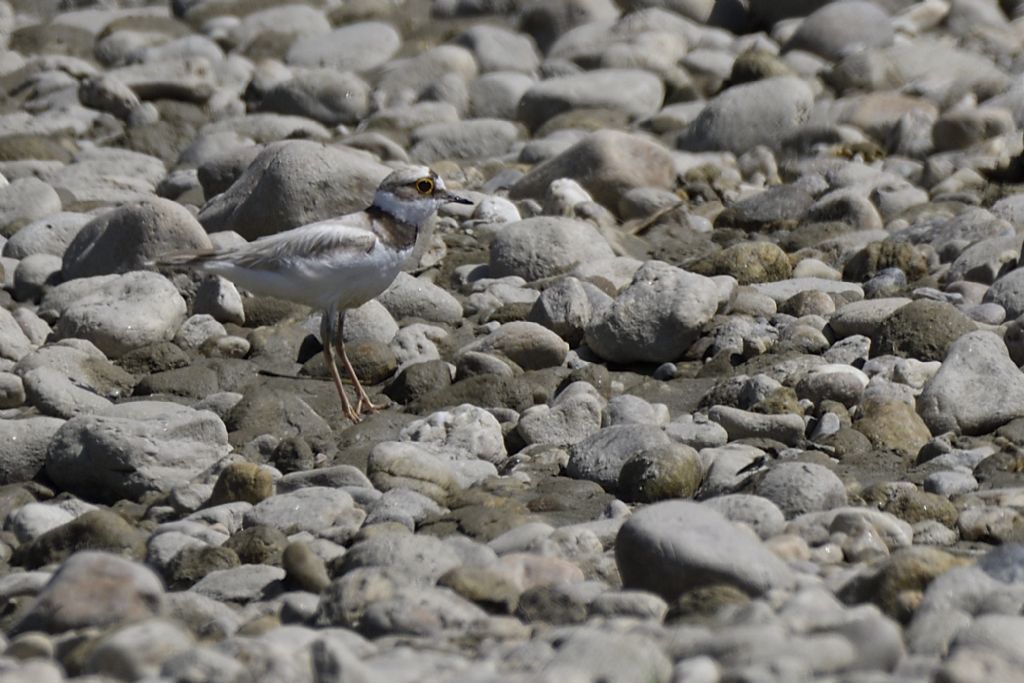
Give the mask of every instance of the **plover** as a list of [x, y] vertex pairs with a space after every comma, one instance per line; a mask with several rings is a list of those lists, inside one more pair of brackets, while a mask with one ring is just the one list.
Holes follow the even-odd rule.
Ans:
[[[158, 267], [193, 269], [222, 276], [251, 292], [303, 304], [322, 310], [321, 331], [324, 357], [341, 401], [344, 415], [353, 422], [360, 422], [360, 413], [379, 409], [369, 398], [347, 356], [343, 339], [343, 330], [346, 311], [359, 306], [382, 293], [393, 281], [412, 252], [420, 229], [439, 207], [446, 203], [471, 204], [469, 200], [447, 190], [441, 178], [428, 167], [411, 167], [391, 172], [376, 190], [371, 206], [362, 211], [310, 224], [258, 239], [244, 246], [224, 250], [168, 255], [151, 262]], [[334, 356], [334, 343], [357, 394], [358, 402], [354, 409], [346, 394]]]

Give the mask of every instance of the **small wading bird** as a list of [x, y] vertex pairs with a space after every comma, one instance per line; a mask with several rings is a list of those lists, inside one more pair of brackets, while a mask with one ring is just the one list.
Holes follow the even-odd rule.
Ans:
[[[371, 206], [365, 210], [318, 222], [259, 239], [244, 246], [222, 250], [169, 255], [154, 260], [151, 265], [176, 269], [192, 269], [224, 277], [253, 293], [288, 300], [322, 310], [321, 338], [325, 360], [340, 398], [344, 415], [353, 422], [360, 422], [360, 412], [377, 410], [361, 384], [347, 356], [343, 339], [343, 330], [346, 310], [360, 306], [382, 293], [393, 281], [412, 252], [420, 229], [440, 206], [446, 203], [469, 204], [473, 202], [447, 190], [442, 180], [428, 167], [413, 167], [392, 172], [378, 186]], [[355, 409], [346, 395], [332, 349], [334, 343], [352, 383], [359, 399]]]

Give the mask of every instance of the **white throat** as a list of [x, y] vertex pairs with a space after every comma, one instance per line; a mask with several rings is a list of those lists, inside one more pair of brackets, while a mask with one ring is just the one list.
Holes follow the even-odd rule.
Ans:
[[372, 204], [385, 213], [404, 223], [419, 227], [429, 218], [436, 208], [436, 202], [432, 199], [428, 198], [412, 200], [402, 200], [389, 191], [385, 190], [377, 190]]

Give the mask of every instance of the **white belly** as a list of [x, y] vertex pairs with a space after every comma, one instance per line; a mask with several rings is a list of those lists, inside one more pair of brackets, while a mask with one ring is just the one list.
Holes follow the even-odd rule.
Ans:
[[413, 249], [393, 252], [378, 244], [369, 252], [351, 253], [323, 260], [311, 259], [293, 260], [276, 270], [250, 269], [228, 266], [208, 269], [225, 277], [253, 293], [288, 300], [320, 309], [326, 309], [334, 306], [342, 310], [357, 307], [382, 293], [394, 280]]

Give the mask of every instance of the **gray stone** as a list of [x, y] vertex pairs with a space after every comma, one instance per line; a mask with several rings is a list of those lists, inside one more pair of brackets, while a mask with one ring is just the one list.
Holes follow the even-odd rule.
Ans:
[[156, 615], [163, 609], [164, 592], [160, 579], [144, 565], [105, 552], [82, 551], [69, 558], [39, 594], [33, 604], [12, 628], [11, 633], [20, 633], [35, 630], [50, 633], [60, 633], [73, 629], [113, 626]]
[[240, 294], [233, 283], [219, 276], [204, 279], [196, 291], [196, 295], [193, 304], [193, 311], [197, 314], [208, 314], [218, 321], [224, 323], [232, 323], [240, 325], [245, 322], [244, 306]]
[[[463, 85], [478, 75], [477, 62], [470, 51], [458, 45], [442, 44], [409, 58], [393, 60], [377, 84], [374, 95], [375, 100], [382, 109], [408, 103], [418, 95], [445, 100], [442, 84], [463, 81]], [[447, 102], [443, 102], [446, 111], [457, 113], [458, 108]], [[444, 121], [445, 117], [438, 117], [431, 120], [422, 120], [421, 124]], [[438, 110], [434, 108], [425, 110], [435, 114]]]
[[29, 503], [20, 507], [9, 514], [5, 522], [7, 529], [13, 532], [20, 543], [26, 543], [53, 529], [63, 525], [75, 518], [75, 513], [57, 504]]
[[649, 590], [670, 601], [688, 590], [716, 584], [729, 584], [752, 595], [760, 595], [774, 588], [789, 588], [795, 579], [788, 567], [753, 536], [736, 528], [718, 512], [704, 505], [682, 501], [655, 503], [638, 511], [621, 527], [615, 542], [616, 561], [625, 587]]
[[582, 627], [569, 632], [565, 638], [561, 639], [553, 657], [545, 665], [543, 670], [554, 679], [574, 680], [578, 675], [581, 680], [600, 678], [608, 683], [628, 683], [639, 680], [664, 683], [670, 680], [672, 673], [672, 663], [664, 651], [653, 641], [640, 635], [626, 633], [614, 634], [593, 628]]
[[586, 289], [582, 283], [574, 277], [568, 276], [561, 279], [545, 289], [529, 311], [528, 320], [541, 325], [557, 334], [572, 346], [576, 345], [582, 340], [585, 329], [589, 323], [592, 315], [592, 305]]
[[477, 160], [501, 156], [507, 153], [521, 136], [520, 127], [508, 121], [497, 119], [481, 119], [464, 120], [452, 123], [433, 123], [422, 126], [413, 131], [411, 138], [410, 158], [417, 163], [430, 164], [443, 160]]
[[33, 222], [58, 213], [62, 207], [60, 196], [50, 185], [34, 177], [18, 178], [0, 189], [0, 236], [8, 238], [12, 236], [21, 228]]
[[544, 199], [554, 181], [564, 178], [576, 180], [595, 200], [611, 210], [617, 210], [621, 194], [638, 187], [651, 187], [673, 190], [676, 185], [676, 170], [671, 154], [660, 144], [644, 136], [611, 130], [602, 130], [590, 134], [552, 158], [535, 166], [510, 188], [510, 197], [514, 199], [529, 198]]
[[0, 442], [5, 443], [5, 455], [0, 461], [0, 485], [33, 480], [45, 464], [47, 448], [50, 440], [65, 421], [53, 417], [35, 416], [15, 420], [9, 419], [0, 421]]
[[67, 340], [45, 346], [24, 357], [13, 369], [24, 380], [28, 401], [44, 414], [65, 417], [69, 417], [83, 411], [87, 412], [93, 407], [109, 405], [110, 401], [127, 395], [136, 381], [133, 376], [109, 362], [95, 346], [83, 340]]
[[616, 490], [623, 465], [632, 457], [650, 449], [667, 445], [671, 442], [660, 428], [648, 425], [617, 425], [602, 429], [572, 446], [565, 472], [570, 477], [593, 481], [610, 491]]
[[270, 497], [256, 505], [245, 514], [245, 527], [265, 526], [279, 529], [286, 534], [290, 535], [305, 531], [313, 533], [321, 532], [338, 524], [348, 525], [352, 523], [352, 516], [355, 511], [351, 495], [342, 490], [316, 486], [311, 486]]
[[703, 505], [717, 511], [731, 521], [745, 524], [754, 530], [763, 541], [783, 533], [786, 521], [784, 513], [775, 503], [768, 499], [757, 495], [740, 493], [715, 496], [703, 501]]
[[612, 249], [592, 224], [576, 219], [541, 216], [505, 225], [489, 247], [491, 276], [498, 277], [517, 275], [529, 280], [535, 280], [565, 273], [576, 265], [596, 259], [611, 258], [613, 254]]
[[214, 68], [205, 58], [198, 57], [193, 59], [175, 58], [160, 61], [131, 64], [109, 70], [106, 75], [121, 82], [132, 90], [140, 99], [147, 100], [165, 98], [177, 99], [198, 103], [205, 103], [214, 92], [217, 86], [217, 80]]
[[534, 131], [549, 119], [561, 113], [578, 109], [602, 108], [620, 111], [634, 119], [653, 115], [661, 106], [665, 96], [664, 85], [658, 77], [647, 71], [636, 69], [598, 69], [578, 74], [551, 78], [539, 82], [526, 91], [519, 103], [519, 120]]
[[950, 345], [948, 353], [939, 370], [925, 386], [918, 399], [918, 411], [933, 434], [951, 431], [967, 434], [986, 433], [1024, 414], [1024, 385], [1021, 381], [1020, 371], [1009, 357], [1005, 344], [997, 335], [986, 331], [966, 333]]
[[380, 523], [397, 522], [407, 527], [410, 531], [414, 531], [420, 523], [440, 518], [446, 510], [428, 497], [408, 489], [397, 488], [389, 490], [372, 504], [369, 508], [365, 522], [367, 526]]
[[889, 15], [873, 2], [857, 1], [825, 5], [804, 19], [795, 33], [786, 44], [786, 48], [812, 52], [830, 60], [840, 59], [854, 49], [886, 47], [893, 43], [894, 32]]
[[34, 346], [12, 313], [5, 308], [0, 308], [0, 357], [9, 361], [18, 361], [31, 353]]
[[64, 203], [79, 202], [88, 205], [117, 204], [150, 199], [157, 185], [167, 174], [166, 167], [160, 159], [147, 154], [121, 148], [96, 146], [83, 149], [76, 154], [73, 163], [64, 166], [46, 175], [47, 179], [64, 199]]
[[613, 397], [609, 400], [602, 417], [602, 426], [608, 426], [618, 424], [642, 424], [663, 426], [669, 422], [669, 411], [665, 404], [652, 404], [640, 397], [628, 394], [623, 394]]
[[79, 230], [63, 254], [63, 276], [67, 280], [116, 273], [123, 273], [142, 269], [148, 260], [173, 252], [210, 249], [212, 245], [203, 228], [187, 209], [173, 201], [155, 197], [146, 201], [125, 205], [96, 217]]
[[13, 292], [16, 299], [20, 301], [38, 301], [49, 287], [59, 283], [62, 279], [62, 263], [60, 257], [49, 254], [40, 253], [27, 256], [19, 262], [14, 274], [14, 283]]
[[679, 141], [680, 148], [691, 151], [722, 150], [740, 154], [758, 145], [776, 148], [786, 136], [797, 131], [809, 116], [814, 99], [812, 89], [801, 80], [793, 77], [777, 77], [735, 86], [726, 90], [712, 99]]
[[418, 318], [430, 322], [453, 324], [462, 319], [463, 311], [461, 303], [444, 289], [423, 278], [417, 278], [407, 273], [399, 273], [394, 282], [376, 299], [398, 320], [405, 318]]
[[253, 56], [252, 50], [258, 50], [261, 43], [280, 40], [284, 44], [292, 44], [300, 39], [328, 34], [332, 25], [322, 10], [303, 4], [293, 4], [289, 3], [279, 7], [269, 6], [265, 9], [259, 9], [259, 5], [252, 6], [257, 10], [239, 18], [239, 22], [230, 29], [230, 39], [240, 52]]
[[91, 649], [84, 666], [85, 673], [104, 675], [121, 680], [137, 680], [158, 675], [164, 662], [177, 654], [190, 650], [194, 644], [193, 637], [179, 625], [166, 619], [150, 619], [128, 625], [100, 639]]
[[199, 220], [208, 231], [234, 230], [249, 240], [320, 220], [362, 209], [368, 206], [379, 183], [391, 171], [388, 167], [378, 164], [362, 153], [305, 140], [287, 140], [267, 145], [246, 170], [228, 190], [210, 200], [199, 213]]
[[22, 259], [32, 254], [45, 253], [61, 257], [79, 230], [93, 218], [86, 213], [59, 212], [27, 224], [10, 237], [3, 247], [3, 256]]
[[0, 409], [14, 408], [23, 405], [26, 399], [26, 395], [23, 381], [21, 377], [15, 374], [6, 372], [0, 372]]
[[694, 448], [675, 442], [666, 445], [646, 450], [632, 457], [624, 463], [619, 478], [619, 495], [625, 500], [644, 503], [649, 503], [669, 499], [684, 499], [693, 497], [697, 491], [703, 476], [703, 466], [700, 458]]
[[401, 44], [401, 37], [391, 25], [381, 22], [358, 22], [337, 28], [328, 33], [303, 37], [293, 43], [284, 59], [288, 63], [302, 66], [329, 68], [338, 71], [367, 71], [383, 65], [397, 52]]
[[402, 587], [390, 598], [374, 602], [368, 607], [361, 623], [361, 630], [371, 636], [403, 635], [412, 636], [427, 636], [450, 632], [455, 633], [467, 631], [486, 618], [486, 611], [448, 589], [428, 586], [424, 587]]
[[593, 386], [586, 382], [573, 382], [558, 394], [550, 405], [540, 405], [532, 407], [523, 412], [516, 427], [517, 432], [526, 444], [545, 444], [567, 446], [577, 443], [599, 431], [601, 427], [601, 419], [604, 400]]
[[1009, 87], [1009, 77], [986, 56], [980, 53], [950, 46], [936, 40], [919, 39], [884, 49], [867, 50], [847, 56], [835, 66], [828, 79], [839, 91], [856, 90], [869, 92], [899, 89], [940, 70], [946, 77], [942, 83], [932, 83], [927, 91], [930, 100], [941, 102], [958, 93], [973, 92], [981, 102], [994, 95], [1003, 93]]
[[210, 122], [201, 129], [201, 136], [213, 135], [232, 134], [241, 138], [247, 138], [259, 144], [268, 144], [302, 139], [328, 142], [332, 136], [329, 130], [324, 125], [304, 117], [270, 113], [250, 113]]
[[342, 559], [342, 572], [347, 573], [360, 568], [379, 567], [388, 568], [396, 572], [406, 580], [428, 585], [434, 582], [448, 571], [462, 564], [461, 560], [444, 541], [430, 536], [403, 534], [386, 534], [355, 543]]
[[528, 36], [498, 26], [478, 25], [472, 27], [456, 38], [455, 42], [469, 49], [473, 54], [482, 72], [506, 71], [530, 74], [535, 73], [540, 65], [540, 57], [534, 41]]
[[282, 592], [282, 582], [285, 577], [285, 572], [282, 568], [263, 565], [251, 564], [228, 569], [212, 571], [192, 586], [189, 590], [203, 596], [222, 602], [248, 603], [271, 598]]
[[838, 339], [859, 335], [874, 337], [880, 329], [883, 322], [898, 309], [910, 303], [911, 299], [900, 297], [890, 297], [850, 302], [839, 307], [829, 320], [829, 326]]
[[[77, 280], [65, 284], [70, 286], [62, 294], [73, 297], [55, 312], [60, 316], [53, 330], [57, 339], [76, 338], [88, 340], [110, 357], [119, 357], [132, 350], [156, 342], [170, 340], [185, 317], [186, 305], [176, 288], [164, 277], [152, 272], [133, 271], [122, 275], [88, 284]], [[75, 298], [76, 288], [83, 291]]]
[[259, 105], [260, 110], [289, 115], [305, 116], [329, 126], [341, 124], [355, 124], [368, 113], [370, 102], [370, 89], [367, 83], [354, 74], [327, 68], [319, 68], [299, 72], [290, 80], [275, 85], [264, 95]]
[[228, 453], [227, 432], [222, 421], [212, 413], [170, 403], [140, 401], [115, 405], [97, 414], [79, 416], [68, 421], [58, 430], [49, 446], [46, 464], [47, 475], [64, 490], [75, 492], [86, 499], [114, 501], [124, 498], [135, 500], [150, 492], [166, 490], [189, 481]]
[[676, 361], [699, 336], [703, 325], [709, 321], [718, 308], [718, 290], [713, 280], [658, 261], [648, 261], [637, 271], [631, 284], [618, 294], [611, 305], [595, 315], [585, 334], [586, 345], [599, 356], [614, 363]]
[[508, 359], [526, 371], [561, 366], [569, 350], [569, 345], [553, 332], [538, 324], [524, 321], [512, 321], [501, 326], [493, 332], [460, 349], [458, 353], [470, 353], [475, 352], [495, 354]]
[[483, 74], [471, 82], [468, 87], [469, 103], [469, 114], [481, 118], [499, 118], [509, 120], [515, 120], [519, 100], [535, 81], [528, 75], [515, 71], [495, 71]]
[[814, 463], [796, 462], [781, 462], [773, 465], [768, 471], [756, 484], [753, 492], [773, 502], [789, 517], [809, 512], [824, 510], [846, 505], [847, 497], [845, 488], [838, 476], [826, 467]]
[[998, 278], [992, 285], [985, 294], [984, 301], [988, 303], [995, 303], [1005, 308], [1007, 317], [1011, 319], [1024, 315], [1024, 277], [1020, 268], [1016, 268]]
[[728, 442], [728, 434], [725, 429], [715, 422], [709, 420], [703, 415], [696, 415], [684, 414], [675, 420], [668, 423], [665, 427], [666, 434], [674, 441], [688, 445], [698, 450], [704, 448], [722, 446]]

